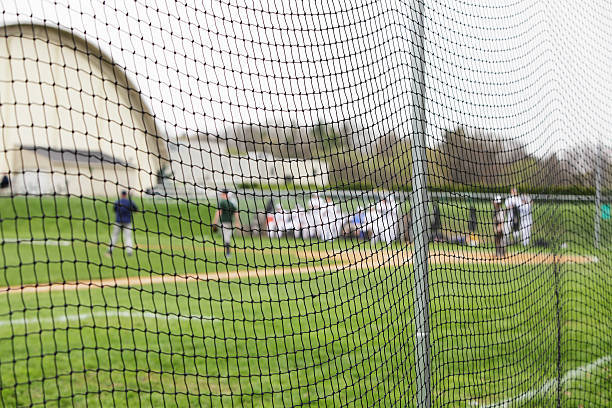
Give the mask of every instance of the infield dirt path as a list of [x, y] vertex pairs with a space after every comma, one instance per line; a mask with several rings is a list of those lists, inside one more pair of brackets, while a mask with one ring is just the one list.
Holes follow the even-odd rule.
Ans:
[[[523, 253], [510, 254], [502, 258], [496, 257], [492, 252], [476, 251], [431, 251], [429, 254], [429, 263], [434, 264], [470, 264], [487, 263], [510, 264], [516, 265], [521, 264], [542, 264], [565, 263], [589, 263], [594, 261], [593, 257], [574, 255], [563, 255]], [[334, 258], [359, 262], [366, 262], [372, 267], [384, 265], [390, 265], [399, 266], [407, 262], [412, 262], [412, 253], [407, 251], [394, 251], [383, 250], [379, 251], [363, 252], [354, 251], [337, 253]]]
[[[382, 250], [374, 251], [370, 250], [350, 251], [311, 251], [307, 249], [289, 251], [306, 261], [317, 261], [323, 259], [336, 262], [330, 264], [320, 265], [300, 265], [280, 267], [272, 265], [242, 270], [205, 272], [201, 273], [178, 275], [152, 275], [57, 283], [31, 284], [4, 287], [0, 288], [0, 293], [30, 293], [79, 290], [95, 288], [118, 287], [124, 288], [158, 284], [172, 284], [185, 283], [189, 281], [221, 281], [298, 274], [398, 267], [412, 263], [412, 253], [405, 250]], [[533, 254], [529, 253], [513, 254], [503, 258], [497, 258], [493, 253], [476, 251], [434, 251], [430, 253], [429, 260], [430, 264], [469, 264], [480, 263], [515, 264], [587, 263], [596, 261], [592, 257], [575, 255]]]
[[[291, 248], [234, 249], [236, 252], [255, 255], [265, 253], [273, 253], [280, 256], [285, 255], [295, 256], [305, 260], [332, 260], [353, 263], [357, 261], [372, 261], [376, 266], [376, 261], [386, 263], [390, 261], [403, 263], [412, 261], [412, 250], [389, 250], [385, 249], [375, 250], [367, 249], [349, 250], [333, 250], [317, 249], [306, 247]], [[497, 258], [493, 252], [474, 249], [463, 251], [458, 249], [454, 251], [431, 251], [429, 255], [429, 262], [436, 264], [491, 263], [522, 264], [531, 264], [574, 263], [586, 263], [593, 262], [593, 257], [577, 255], [556, 255], [545, 253], [514, 253], [502, 258]], [[181, 246], [154, 245], [139, 245], [140, 249], [160, 249], [181, 250]], [[222, 254], [222, 248], [218, 251]]]

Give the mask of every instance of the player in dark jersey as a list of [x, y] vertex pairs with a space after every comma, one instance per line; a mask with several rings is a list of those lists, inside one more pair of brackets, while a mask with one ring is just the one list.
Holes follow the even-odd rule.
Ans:
[[114, 203], [113, 208], [115, 215], [115, 221], [111, 235], [111, 241], [107, 252], [107, 256], [111, 256], [113, 249], [117, 245], [121, 232], [123, 233], [126, 255], [131, 256], [133, 252], [132, 227], [132, 214], [139, 210], [129, 197], [127, 191], [122, 191], [119, 199]]
[[234, 227], [240, 227], [239, 214], [237, 207], [233, 202], [228, 199], [228, 190], [223, 190], [220, 196], [217, 208], [218, 208], [214, 216], [213, 223], [213, 229], [216, 229], [216, 225], [220, 223], [226, 257], [231, 256], [230, 247]]

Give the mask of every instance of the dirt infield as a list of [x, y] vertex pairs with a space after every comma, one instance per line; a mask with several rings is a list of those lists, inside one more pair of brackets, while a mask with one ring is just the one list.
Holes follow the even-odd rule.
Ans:
[[[277, 267], [273, 265], [245, 270], [219, 271], [180, 275], [154, 275], [59, 283], [32, 284], [4, 287], [0, 288], [0, 293], [33, 293], [57, 291], [69, 291], [96, 288], [119, 287], [125, 288], [159, 284], [168, 284], [185, 283], [191, 281], [221, 281], [298, 274], [398, 267], [412, 263], [412, 252], [404, 250], [391, 250], [383, 249], [375, 251], [371, 250], [349, 251], [312, 251], [305, 248], [299, 250], [276, 249], [279, 251], [296, 255], [305, 261], [318, 261], [323, 259], [335, 262], [323, 265]], [[509, 255], [503, 258], [496, 257], [493, 253], [476, 250], [472, 251], [434, 251], [429, 254], [429, 264], [511, 264], [516, 265], [525, 264], [582, 263], [596, 262], [597, 258], [586, 256], [521, 253]]]
[[0, 288], [0, 293], [7, 292], [33, 293], [38, 292], [79, 290], [95, 288], [118, 287], [135, 287], [166, 283], [185, 283], [189, 281], [210, 281], [233, 280], [247, 278], [258, 278], [275, 275], [310, 273], [334, 271], [339, 269], [339, 265], [324, 265], [320, 266], [313, 266], [293, 268], [270, 268], [247, 270], [242, 270], [197, 274], [173, 275], [159, 275], [139, 276], [86, 281], [32, 285], [16, 286]]
[[[510, 254], [502, 258], [496, 257], [493, 252], [475, 251], [433, 251], [429, 253], [429, 263], [434, 264], [469, 264], [492, 263], [511, 264], [516, 265], [523, 264], [584, 263], [595, 262], [594, 258], [589, 256], [571, 255], [565, 255], [522, 253]], [[366, 262], [371, 267], [387, 265], [392, 266], [399, 266], [407, 262], [412, 262], [412, 253], [407, 251], [397, 251], [382, 250], [378, 251], [355, 251], [335, 252], [334, 259], [356, 262]]]
[[[473, 249], [465, 251], [459, 249], [454, 251], [434, 251], [429, 253], [429, 262], [435, 264], [493, 263], [520, 264], [584, 263], [589, 263], [594, 261], [593, 257], [577, 255], [555, 255], [547, 253], [526, 253], [528, 252], [510, 254], [502, 258], [496, 257], [494, 253], [489, 251]], [[257, 249], [258, 252], [264, 252], [294, 256], [308, 261], [331, 260], [350, 263], [368, 261], [374, 262], [373, 267], [378, 263], [388, 264], [392, 260], [400, 265], [406, 262], [411, 262], [412, 250], [389, 250], [385, 249], [377, 250], [364, 249], [354, 250], [321, 250], [304, 247], [302, 248], [273, 248]], [[166, 249], [173, 250], [183, 248], [179, 246], [154, 245], [140, 245], [139, 248], [143, 250], [152, 249]], [[235, 249], [235, 252], [252, 254], [254, 249]], [[219, 248], [218, 252], [222, 253], [223, 249]]]
[[[594, 261], [593, 257], [577, 255], [556, 255], [548, 253], [532, 253], [526, 252], [512, 253], [500, 259], [488, 249], [468, 248], [458, 248], [452, 251], [447, 250], [430, 252], [429, 262], [435, 264], [489, 263], [494, 262], [512, 264], [541, 264], [564, 263], [589, 263]], [[325, 260], [332, 260], [344, 262], [351, 262], [371, 260], [387, 263], [389, 259], [393, 258], [395, 262], [411, 262], [412, 252], [412, 246], [399, 250], [379, 249], [381, 250], [363, 249], [333, 250], [317, 249], [312, 247], [306, 246], [302, 247], [292, 247], [260, 248], [256, 249], [248, 248], [238, 248], [234, 249], [236, 253], [254, 254], [254, 252], [294, 256], [302, 259], [314, 261]], [[184, 249], [184, 245], [162, 245], [154, 244], [139, 244], [138, 249], [143, 250], [168, 250], [172, 251]], [[217, 252], [222, 253], [224, 248], [219, 248]]]

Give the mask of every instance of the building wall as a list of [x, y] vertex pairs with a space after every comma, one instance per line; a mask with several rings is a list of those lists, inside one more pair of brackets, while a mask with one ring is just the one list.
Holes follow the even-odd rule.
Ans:
[[[126, 169], [105, 172], [106, 182], [112, 185], [120, 184], [140, 192], [154, 185], [160, 166], [167, 164], [168, 154], [165, 144], [158, 135], [153, 116], [146, 109], [137, 90], [132, 86], [123, 72], [93, 46], [67, 32], [60, 31], [55, 28], [32, 25], [4, 27], [0, 32], [0, 71], [4, 76], [0, 84], [0, 115], [3, 125], [0, 129], [0, 174], [10, 174], [37, 171], [36, 162], [20, 161], [23, 155], [11, 153], [20, 151], [22, 146], [50, 147], [59, 150], [74, 150], [98, 152], [114, 157], [136, 169], [137, 176], [123, 177]], [[84, 186], [83, 191], [106, 191], [106, 188]]]
[[179, 139], [178, 146], [171, 147], [170, 152], [174, 179], [178, 182], [193, 186], [210, 187], [235, 186], [239, 184], [282, 184], [290, 181], [299, 185], [326, 185], [329, 179], [327, 166], [325, 162], [316, 160], [282, 160], [262, 152], [249, 152], [247, 156], [230, 156], [224, 143], [204, 137], [200, 138], [193, 137]]
[[[118, 196], [122, 190], [129, 190], [127, 186], [140, 184], [132, 180], [140, 174], [137, 170], [127, 168], [123, 165], [94, 161], [90, 163], [50, 160], [48, 156], [38, 154], [29, 150], [22, 150], [18, 152], [12, 152], [11, 156], [21, 156], [17, 158], [13, 157], [10, 159], [15, 163], [35, 163], [35, 165], [23, 165], [13, 168], [11, 174], [11, 188], [4, 193], [37, 195], [46, 194], [87, 196]], [[131, 189], [131, 193], [138, 193], [141, 191]]]

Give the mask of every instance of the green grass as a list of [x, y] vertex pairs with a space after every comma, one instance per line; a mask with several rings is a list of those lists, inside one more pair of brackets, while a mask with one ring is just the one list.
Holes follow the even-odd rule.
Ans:
[[[415, 406], [416, 380], [414, 353], [413, 269], [409, 263], [403, 266], [291, 274], [226, 281], [196, 281], [117, 288], [112, 287], [32, 293], [0, 293], [0, 405], [93, 406], [302, 406]], [[599, 263], [552, 265], [513, 265], [500, 263], [431, 265], [429, 278], [430, 296], [432, 406], [460, 407], [491, 404], [538, 389], [548, 381], [612, 353], [612, 282], [610, 278], [611, 254], [606, 250], [596, 251], [568, 227], [571, 245], [566, 251], [599, 256]], [[306, 259], [294, 249], [371, 251], [381, 247], [355, 241], [322, 242], [239, 237], [235, 256], [226, 262], [218, 237], [209, 231], [210, 208], [176, 201], [168, 204], [151, 201], [139, 203], [146, 211], [135, 220], [136, 240], [144, 246], [130, 259], [118, 251], [111, 259], [102, 256], [108, 236], [108, 203], [87, 199], [0, 199], [1, 237], [33, 237], [73, 241], [70, 246], [5, 243], [0, 246], [0, 286], [146, 275], [176, 274], [328, 264], [343, 261], [335, 259]], [[561, 402], [568, 407], [612, 405], [612, 363], [608, 362], [562, 385]], [[516, 405], [520, 406], [556, 406], [557, 394], [555, 388]], [[567, 217], [577, 217], [582, 207], [567, 207]], [[552, 229], [547, 236], [557, 239], [562, 233]], [[432, 249], [452, 249], [450, 245], [432, 245]], [[484, 250], [464, 247], [464, 251]]]
[[[591, 202], [578, 203], [574, 202], [541, 202], [535, 201], [533, 207], [533, 216], [532, 241], [542, 240], [547, 242], [550, 250], [563, 244], [568, 251], [575, 253], [583, 253], [594, 250], [594, 233], [595, 205]], [[450, 234], [463, 234], [467, 232], [467, 225], [469, 217], [469, 208], [473, 205], [476, 209], [479, 228], [478, 233], [482, 235], [483, 240], [487, 245], [492, 245], [492, 208], [490, 202], [479, 200], [445, 200], [440, 202], [440, 209], [443, 228]], [[601, 220], [600, 243], [603, 247], [612, 248], [612, 220]]]

